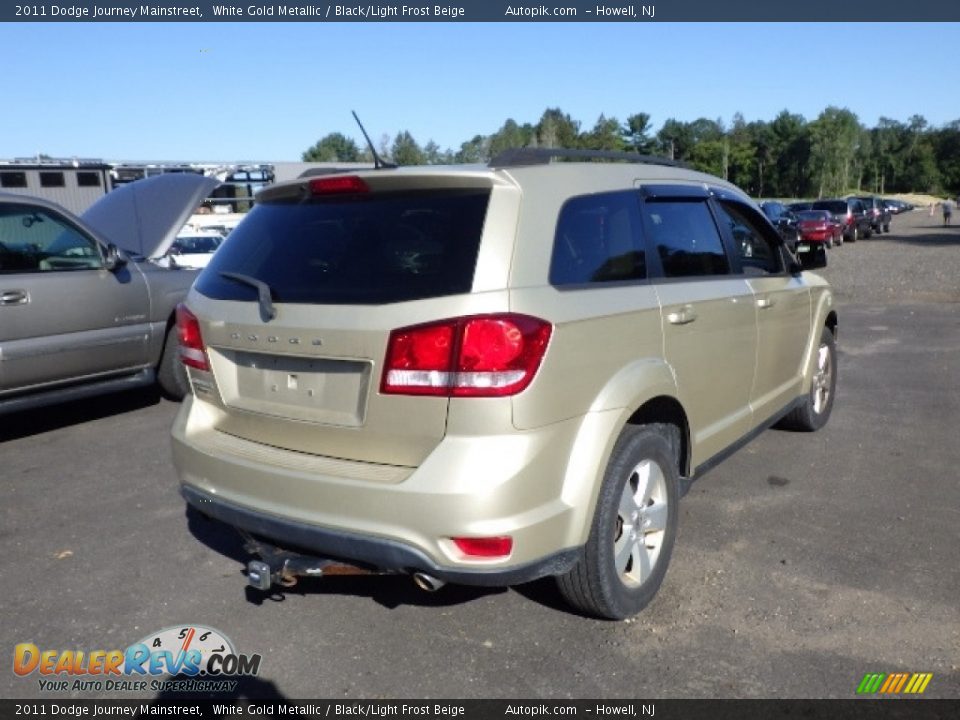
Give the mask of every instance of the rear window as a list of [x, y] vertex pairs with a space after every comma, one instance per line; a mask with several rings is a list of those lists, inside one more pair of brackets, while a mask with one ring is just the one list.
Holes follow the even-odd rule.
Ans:
[[217, 250], [222, 241], [221, 238], [213, 236], [180, 236], [173, 242], [172, 249], [177, 252], [184, 254], [203, 254], [212, 253]]
[[848, 210], [847, 201], [819, 201], [812, 204], [812, 209], [825, 210], [835, 214], [846, 214]]
[[221, 272], [244, 274], [269, 285], [274, 302], [310, 304], [384, 304], [466, 293], [471, 291], [478, 250], [489, 198], [489, 190], [439, 190], [332, 197], [302, 201], [260, 202], [231, 234], [196, 282], [196, 290], [213, 299], [256, 301], [258, 293], [252, 287], [223, 277]]

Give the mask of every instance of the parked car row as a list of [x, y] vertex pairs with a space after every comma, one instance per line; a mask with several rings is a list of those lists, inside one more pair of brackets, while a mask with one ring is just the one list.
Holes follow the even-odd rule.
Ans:
[[761, 208], [783, 237], [788, 246], [795, 252], [804, 252], [804, 245], [820, 243], [829, 248], [847, 241], [853, 242], [891, 231], [892, 216], [913, 209], [913, 205], [904, 201], [887, 199], [871, 195], [801, 201], [786, 204], [775, 201], [766, 201], [759, 204]]

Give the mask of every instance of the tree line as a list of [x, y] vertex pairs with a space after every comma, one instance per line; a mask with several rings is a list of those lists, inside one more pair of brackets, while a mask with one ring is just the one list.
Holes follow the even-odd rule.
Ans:
[[[669, 157], [732, 182], [756, 197], [828, 197], [855, 191], [883, 194], [914, 192], [941, 194], [960, 192], [960, 118], [942, 127], [933, 127], [920, 115], [912, 115], [906, 123], [883, 116], [875, 127], [867, 128], [851, 110], [829, 106], [812, 121], [785, 110], [770, 121], [747, 121], [738, 112], [728, 125], [719, 119], [700, 118], [689, 123], [670, 118], [655, 132], [648, 113], [631, 114], [624, 122], [601, 115], [590, 130], [559, 108], [546, 109], [537, 123], [520, 124], [510, 118], [492, 135], [477, 135], [461, 144], [459, 150], [442, 149], [432, 140], [421, 146], [408, 130], [400, 131], [395, 137], [381, 136], [377, 154], [399, 165], [485, 163], [504, 149], [515, 147], [548, 147], [622, 151]], [[332, 162], [372, 162], [370, 151], [339, 132], [332, 132], [319, 140], [302, 154], [303, 161]]]

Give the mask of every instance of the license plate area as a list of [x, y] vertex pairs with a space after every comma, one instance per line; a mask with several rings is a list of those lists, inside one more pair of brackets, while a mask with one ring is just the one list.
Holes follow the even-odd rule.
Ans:
[[363, 424], [371, 367], [368, 361], [316, 358], [264, 354], [226, 349], [210, 349], [211, 363], [220, 388], [223, 402], [229, 407], [256, 413], [303, 421], [337, 425], [358, 426]]
[[797, 252], [808, 252], [812, 249], [811, 248], [810, 244], [806, 243], [802, 243], [797, 245]]

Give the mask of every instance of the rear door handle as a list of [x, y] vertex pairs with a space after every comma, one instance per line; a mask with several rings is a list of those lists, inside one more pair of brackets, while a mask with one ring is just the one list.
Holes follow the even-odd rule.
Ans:
[[28, 302], [29, 298], [27, 291], [18, 289], [13, 290], [6, 290], [0, 291], [0, 305], [8, 306], [24, 304]]
[[757, 300], [757, 307], [761, 309], [767, 309], [773, 307], [776, 303], [775, 299], [768, 297], [764, 297]]
[[691, 323], [697, 319], [697, 314], [692, 306], [688, 305], [666, 315], [670, 324], [681, 325]]

